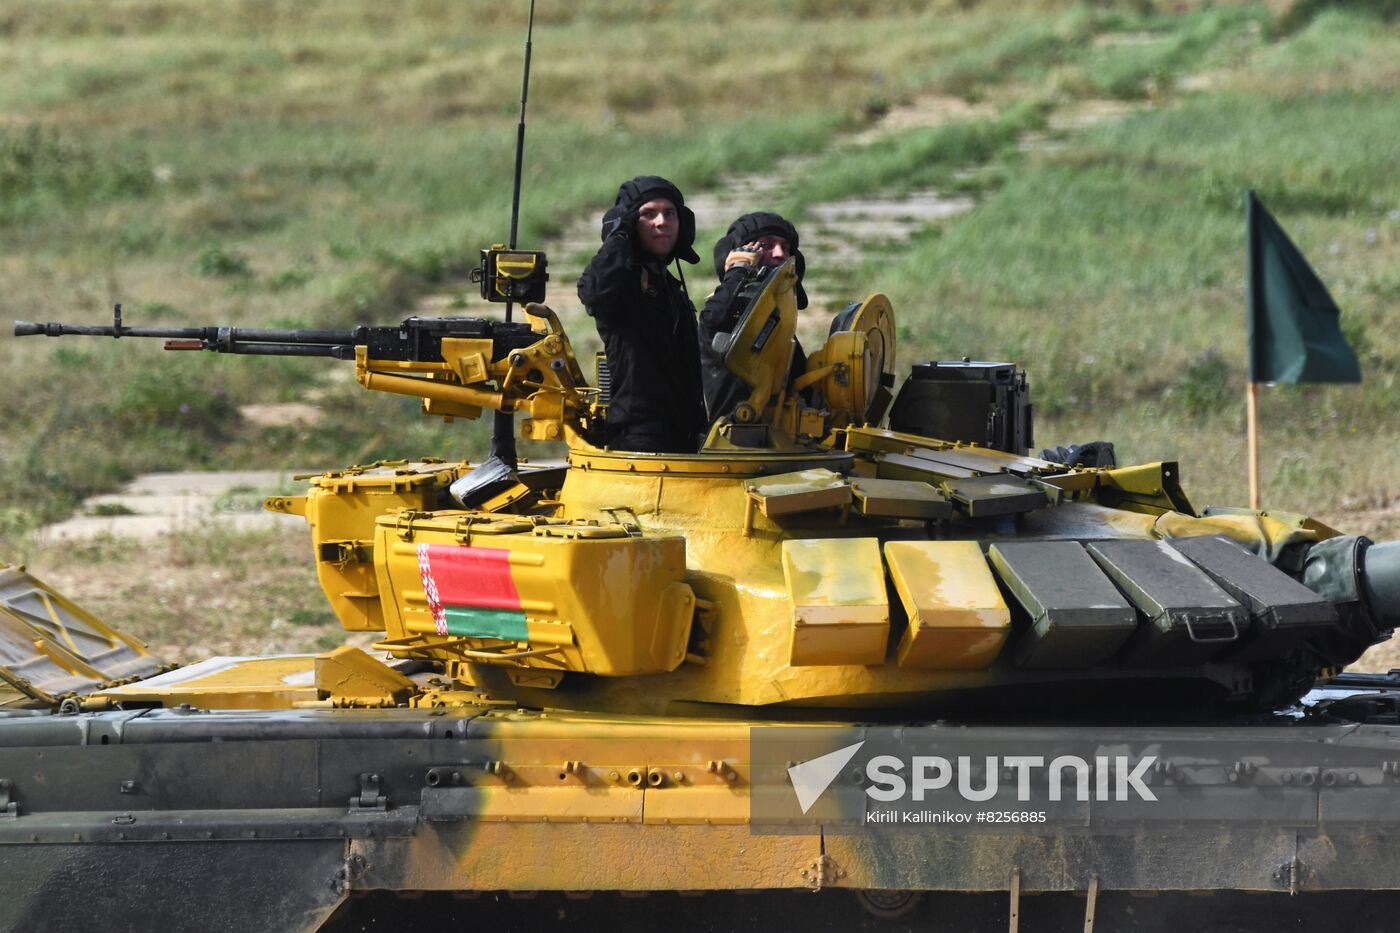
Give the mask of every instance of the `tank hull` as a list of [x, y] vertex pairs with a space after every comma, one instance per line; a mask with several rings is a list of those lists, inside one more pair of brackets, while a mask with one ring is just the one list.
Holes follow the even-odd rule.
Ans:
[[[1400, 841], [1382, 807], [1363, 820], [1345, 816], [1347, 784], [1320, 780], [1296, 787], [1295, 818], [1126, 824], [1092, 818], [1052, 832], [861, 832], [815, 817], [773, 824], [758, 801], [766, 793], [791, 793], [791, 787], [764, 774], [757, 723], [427, 709], [423, 710], [139, 711], [68, 715], [8, 715], [0, 720], [0, 763], [10, 815], [0, 819], [0, 868], [8, 879], [0, 917], [3, 929], [109, 930], [116, 928], [313, 930], [353, 894], [670, 892], [818, 891], [1000, 892], [1014, 899], [1022, 892], [1309, 892], [1400, 890]], [[1223, 779], [1240, 753], [1238, 731], [1222, 727], [1194, 733], [1194, 807], [1239, 806], [1270, 794]], [[1382, 761], [1400, 757], [1400, 744], [1387, 724], [1341, 720], [1337, 707], [1307, 722], [1342, 725], [1337, 743]], [[1050, 740], [1054, 727], [944, 727], [950, 742]], [[1400, 682], [1382, 688], [1322, 690], [1313, 702], [1345, 697], [1346, 710], [1394, 708]], [[1318, 742], [1301, 719], [1273, 747], [1276, 764]], [[77, 884], [101, 892], [103, 910], [69, 895]], [[152, 899], [149, 888], [124, 879], [161, 877], [168, 896]], [[1361, 790], [1385, 794], [1386, 776], [1365, 771]], [[1129, 731], [1104, 729], [1101, 741], [1109, 748]]]

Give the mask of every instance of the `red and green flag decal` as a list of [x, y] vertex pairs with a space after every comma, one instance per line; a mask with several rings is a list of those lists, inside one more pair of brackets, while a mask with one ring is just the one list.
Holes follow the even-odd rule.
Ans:
[[417, 552], [420, 575], [438, 634], [502, 639], [512, 641], [528, 641], [528, 630], [519, 594], [511, 575], [508, 550], [454, 545], [418, 544]]

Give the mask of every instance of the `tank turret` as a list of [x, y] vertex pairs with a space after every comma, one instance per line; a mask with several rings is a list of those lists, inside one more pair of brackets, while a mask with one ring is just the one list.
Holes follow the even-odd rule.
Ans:
[[[996, 711], [1267, 707], [1297, 696], [1323, 674], [1346, 664], [1393, 628], [1400, 613], [1400, 545], [1344, 535], [1299, 515], [1194, 507], [1173, 464], [1073, 466], [1028, 455], [1032, 429], [1026, 376], [1011, 364], [921, 364], [896, 388], [894, 309], [878, 294], [846, 306], [795, 378], [795, 270], [790, 262], [756, 276], [736, 328], [715, 338], [715, 350], [751, 390], [732, 415], [716, 421], [697, 454], [675, 455], [609, 450], [598, 443], [607, 400], [587, 383], [557, 316], [542, 304], [525, 305], [527, 324], [460, 318], [410, 318], [398, 325], [337, 331], [269, 331], [222, 327], [157, 330], [18, 323], [16, 334], [163, 336], [169, 348], [252, 354], [314, 354], [353, 362], [363, 387], [419, 397], [427, 415], [473, 419], [489, 409], [527, 438], [565, 442], [568, 460], [550, 464], [400, 462], [348, 468], [314, 477], [306, 496], [269, 498], [266, 508], [306, 518], [321, 585], [346, 630], [383, 632], [376, 648], [434, 673], [436, 689], [417, 691], [415, 703], [508, 702], [583, 710], [656, 714], [744, 706], [778, 718], [800, 709], [859, 710], [893, 718], [937, 712], [1000, 715]], [[168, 702], [171, 691], [144, 692], [139, 683], [117, 687], [111, 702]], [[316, 683], [315, 702], [362, 705], [374, 698], [344, 695], [327, 679]], [[940, 424], [954, 437], [928, 436]]]

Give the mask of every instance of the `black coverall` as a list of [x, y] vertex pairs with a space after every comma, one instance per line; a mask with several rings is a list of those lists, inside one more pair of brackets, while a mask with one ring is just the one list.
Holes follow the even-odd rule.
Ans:
[[606, 445], [612, 449], [664, 453], [694, 453], [707, 426], [698, 364], [699, 351], [695, 310], [681, 283], [656, 262], [640, 256], [627, 235], [609, 236], [579, 279], [578, 294], [588, 313], [595, 319], [605, 350], [612, 384], [606, 422]]

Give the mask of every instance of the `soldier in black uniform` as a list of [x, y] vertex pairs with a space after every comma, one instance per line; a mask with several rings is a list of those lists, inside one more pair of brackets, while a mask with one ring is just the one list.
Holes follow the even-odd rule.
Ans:
[[696, 315], [683, 283], [666, 270], [671, 261], [699, 262], [694, 249], [695, 221], [678, 188], [664, 178], [642, 175], [621, 185], [615, 203], [603, 216], [602, 246], [578, 281], [578, 294], [588, 313], [595, 319], [606, 353], [612, 388], [606, 419], [606, 446], [614, 449], [662, 453], [693, 453], [707, 426], [700, 380]]
[[[778, 267], [790, 257], [795, 257], [798, 278], [795, 293], [798, 310], [807, 307], [808, 301], [801, 281], [805, 271], [805, 259], [798, 248], [799, 238], [795, 227], [778, 213], [752, 212], [738, 217], [714, 246], [713, 257], [720, 284], [705, 304], [700, 316], [701, 369], [706, 407], [712, 421], [732, 413], [737, 405], [748, 398], [750, 390], [740, 379], [727, 369], [722, 358], [711, 348], [715, 334], [733, 332], [745, 307], [737, 294], [759, 269]], [[790, 378], [805, 371], [806, 358], [799, 345], [795, 352]]]

